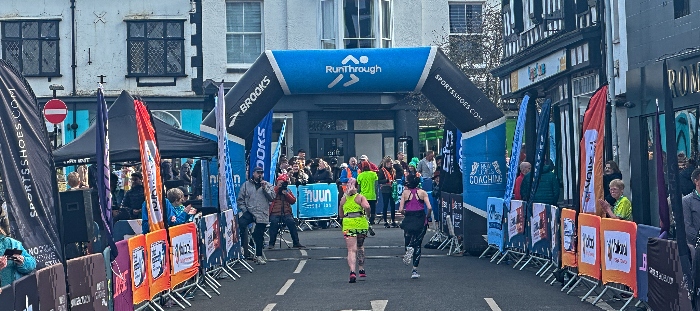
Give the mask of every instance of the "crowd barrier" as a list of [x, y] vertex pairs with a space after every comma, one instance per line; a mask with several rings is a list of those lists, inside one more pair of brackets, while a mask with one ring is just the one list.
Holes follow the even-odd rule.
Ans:
[[472, 228], [464, 228], [465, 218], [463, 203], [463, 198], [461, 194], [454, 194], [442, 192], [439, 198], [435, 198], [434, 212], [433, 213], [438, 220], [438, 226], [436, 234], [430, 239], [430, 243], [436, 242], [439, 245], [437, 249], [448, 249], [448, 255], [463, 252], [465, 240], [464, 236], [468, 234], [473, 234]]
[[524, 216], [526, 202], [513, 200], [509, 206], [504, 206], [503, 199], [490, 197], [487, 201], [487, 240], [490, 246], [480, 257], [485, 257], [491, 252], [491, 261], [515, 260], [514, 269], [522, 263], [521, 270], [530, 262], [535, 262], [540, 277], [554, 267], [545, 281], [553, 284], [556, 280], [553, 276], [558, 271], [571, 277], [561, 290], [570, 293], [581, 284], [588, 287], [582, 301], [592, 296], [594, 305], [607, 294], [627, 294], [622, 310], [636, 299], [636, 306], [644, 302], [654, 310], [669, 310], [681, 306], [690, 306], [686, 288], [681, 285], [682, 275], [675, 241], [658, 239], [660, 228], [651, 226], [641, 225], [628, 221], [605, 218], [590, 214], [578, 213], [574, 210], [536, 203], [529, 209], [527, 222]]

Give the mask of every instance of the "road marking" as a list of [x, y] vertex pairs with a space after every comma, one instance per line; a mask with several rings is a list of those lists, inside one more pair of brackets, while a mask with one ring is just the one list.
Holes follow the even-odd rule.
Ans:
[[294, 283], [295, 279], [288, 279], [281, 289], [280, 289], [276, 295], [279, 296], [283, 296], [293, 283]]
[[[346, 260], [347, 257], [343, 256], [330, 256], [328, 257], [314, 257], [303, 259], [295, 257], [279, 258], [271, 258], [266, 261], [270, 262], [289, 261], [312, 260]], [[364, 257], [367, 259], [390, 259], [403, 258], [403, 253], [402, 255], [368, 256]], [[431, 254], [429, 255], [421, 255], [421, 258], [434, 258], [451, 257], [446, 255], [440, 254]]]
[[267, 305], [263, 310], [264, 311], [272, 311], [276, 305], [276, 303], [271, 303]]
[[487, 303], [491, 309], [493, 311], [502, 311], [501, 309], [492, 298], [484, 298]]
[[302, 256], [306, 256], [304, 257], [308, 256], [308, 254], [306, 250], [301, 249], [300, 251]]
[[388, 301], [389, 300], [372, 300], [371, 303], [372, 307], [372, 311], [382, 311], [386, 308]]
[[307, 261], [308, 260], [301, 260], [298, 265], [296, 269], [293, 273], [297, 274], [301, 272]]

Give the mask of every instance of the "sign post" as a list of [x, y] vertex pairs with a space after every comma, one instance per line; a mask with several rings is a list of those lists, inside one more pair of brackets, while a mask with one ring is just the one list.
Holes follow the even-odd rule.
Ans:
[[54, 149], [57, 148], [57, 137], [58, 133], [57, 128], [58, 124], [59, 124], [65, 120], [67, 113], [67, 107], [65, 103], [59, 99], [53, 98], [46, 103], [43, 110], [45, 119], [50, 123], [54, 124]]

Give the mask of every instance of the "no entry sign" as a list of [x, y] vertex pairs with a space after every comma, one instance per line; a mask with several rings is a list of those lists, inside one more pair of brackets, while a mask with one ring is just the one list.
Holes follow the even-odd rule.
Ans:
[[45, 119], [49, 122], [53, 124], [58, 124], [64, 121], [66, 117], [67, 113], [67, 108], [66, 104], [62, 101], [58, 99], [51, 99], [45, 104], [44, 109], [44, 113]]

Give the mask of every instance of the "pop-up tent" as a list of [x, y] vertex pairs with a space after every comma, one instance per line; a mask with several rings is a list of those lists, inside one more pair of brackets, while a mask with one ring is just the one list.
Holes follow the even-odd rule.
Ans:
[[[110, 162], [141, 161], [139, 142], [137, 132], [134, 104], [134, 98], [124, 90], [108, 110]], [[152, 118], [158, 141], [159, 150], [162, 158], [179, 158], [217, 156], [217, 143], [211, 140], [174, 127], [156, 118]], [[53, 152], [54, 160], [57, 166], [63, 166], [96, 163], [96, 129], [94, 123], [78, 138]]]

